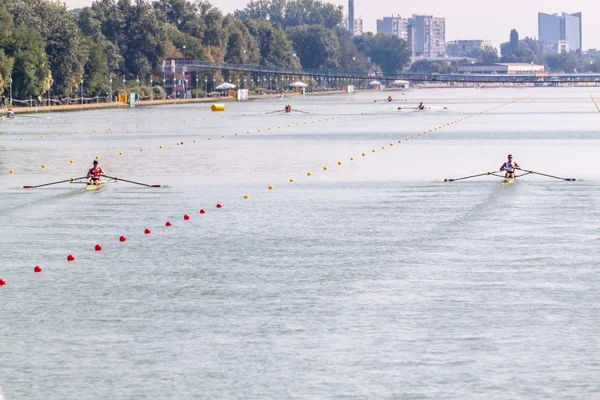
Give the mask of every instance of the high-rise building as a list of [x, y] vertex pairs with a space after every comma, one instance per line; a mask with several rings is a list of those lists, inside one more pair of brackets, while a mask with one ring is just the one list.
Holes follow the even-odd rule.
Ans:
[[446, 53], [445, 30], [445, 18], [435, 18], [432, 16], [414, 15], [410, 18], [404, 19], [399, 16], [386, 17], [377, 20], [377, 33], [387, 33], [398, 37], [407, 41], [412, 56], [421, 57], [443, 57]]
[[348, 17], [347, 26], [349, 31], [353, 34], [354, 34], [355, 28], [354, 7], [354, 0], [348, 0]]
[[434, 18], [433, 16], [417, 15], [413, 15], [408, 22], [408, 27], [409, 45], [412, 51], [413, 57], [442, 57], [446, 55], [445, 28], [445, 18]]
[[559, 13], [553, 14], [538, 13], [538, 36], [543, 51], [549, 51], [549, 49], [556, 49], [559, 51], [566, 49], [574, 51], [582, 50], [582, 12], [573, 14]]
[[393, 35], [405, 40], [408, 40], [408, 25], [409, 21], [408, 19], [404, 19], [399, 16], [396, 17], [393, 16], [389, 17], [383, 17], [383, 19], [377, 19], [377, 33], [384, 33]]
[[356, 36], [358, 36], [362, 35], [364, 31], [363, 28], [363, 19], [360, 17], [354, 20], [354, 30], [353, 34]]

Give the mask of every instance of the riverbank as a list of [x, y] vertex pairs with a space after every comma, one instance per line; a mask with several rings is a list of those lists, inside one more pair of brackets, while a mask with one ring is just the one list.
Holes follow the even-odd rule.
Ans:
[[[129, 108], [129, 104], [125, 103], [114, 102], [110, 103], [102, 103], [78, 104], [19, 108], [13, 108], [14, 114], [26, 114], [81, 111], [103, 109]], [[237, 100], [231, 97], [222, 97], [218, 98], [206, 98], [153, 100], [143, 100], [136, 103], [136, 107], [140, 107], [166, 105], [176, 105], [200, 103], [213, 103], [236, 102]], [[281, 94], [265, 94], [261, 95], [250, 95], [248, 100], [269, 99], [278, 98]], [[337, 90], [305, 93], [306, 96], [327, 95], [345, 93]], [[287, 93], [283, 95], [286, 98], [302, 96], [294, 93]], [[370, 90], [361, 90], [361, 92], [372, 91]]]

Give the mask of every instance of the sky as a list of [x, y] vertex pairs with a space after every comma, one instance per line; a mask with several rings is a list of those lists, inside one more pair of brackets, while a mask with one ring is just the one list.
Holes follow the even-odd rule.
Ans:
[[[508, 41], [510, 30], [516, 28], [522, 38], [526, 36], [537, 37], [537, 12], [551, 13], [562, 12], [571, 13], [582, 12], [583, 36], [583, 49], [600, 48], [600, 0], [504, 0], [500, 1], [468, 0], [355, 0], [355, 18], [362, 17], [365, 30], [376, 32], [376, 19], [386, 16], [393, 16], [409, 17], [413, 14], [423, 14], [446, 18], [446, 41], [465, 39], [481, 39], [490, 40], [496, 48], [503, 42]], [[232, 12], [245, 6], [248, 0], [212, 0], [211, 3], [225, 12]], [[90, 5], [92, 0], [65, 0], [68, 8], [76, 8]], [[327, 0], [329, 1], [347, 7], [347, 0]]]

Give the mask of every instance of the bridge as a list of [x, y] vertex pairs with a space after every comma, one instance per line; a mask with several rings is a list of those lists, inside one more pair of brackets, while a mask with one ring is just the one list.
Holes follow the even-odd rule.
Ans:
[[492, 83], [521, 84], [525, 83], [536, 84], [589, 84], [600, 85], [600, 74], [549, 74], [545, 76], [539, 76], [534, 73], [512, 74], [458, 74], [420, 73], [376, 74], [360, 71], [298, 69], [212, 62], [192, 60], [168, 60], [163, 62], [162, 72], [165, 80], [169, 77], [174, 81], [176, 75], [184, 76], [189, 73], [196, 72], [201, 73], [223, 71], [233, 72], [242, 75], [247, 74], [262, 77], [284, 78], [301, 80], [305, 78], [313, 78], [319, 82], [325, 80], [366, 82], [376, 80], [384, 84], [399, 80], [420, 83], [432, 82], [439, 83]]

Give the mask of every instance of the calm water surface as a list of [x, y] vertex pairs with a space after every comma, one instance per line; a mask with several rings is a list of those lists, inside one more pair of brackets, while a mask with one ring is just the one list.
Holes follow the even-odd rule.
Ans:
[[[372, 93], [228, 103], [225, 114], [211, 114], [206, 105], [172, 106], [57, 114], [0, 124], [0, 275], [8, 284], [0, 289], [0, 387], [7, 399], [387, 398], [408, 399], [600, 398], [600, 275], [597, 270], [600, 258], [600, 116], [585, 88], [423, 90], [392, 94], [398, 103], [373, 102], [387, 96]], [[67, 184], [29, 191], [20, 187], [84, 175], [97, 155], [109, 175], [170, 187], [149, 189], [120, 182], [108, 184], [99, 192], [81, 192], [81, 186]], [[486, 177], [448, 184], [438, 181], [497, 170], [509, 152], [525, 168], [580, 180], [571, 183], [535, 175], [525, 176], [512, 185], [503, 185], [500, 178]], [[436, 107], [426, 113], [395, 109], [421, 101]], [[263, 114], [283, 107], [284, 102], [311, 114]], [[42, 265], [44, 273], [33, 274], [33, 266]], [[75, 263], [66, 262], [67, 254], [75, 254]]]

